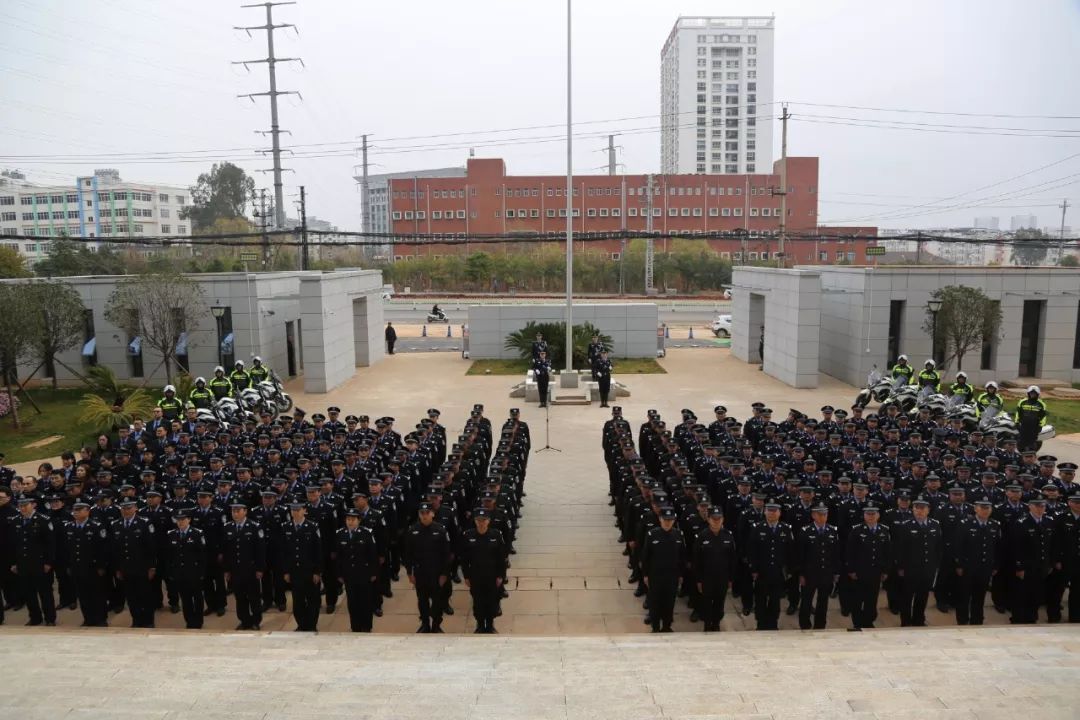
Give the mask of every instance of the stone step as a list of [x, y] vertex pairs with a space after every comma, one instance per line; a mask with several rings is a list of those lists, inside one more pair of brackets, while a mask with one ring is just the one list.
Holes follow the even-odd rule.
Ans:
[[552, 401], [552, 405], [591, 405], [591, 399], [588, 393], [579, 391], [571, 392], [564, 390], [560, 390], [556, 396]]
[[1068, 381], [1046, 378], [1021, 377], [1007, 380], [1002, 380], [1000, 384], [1006, 388], [1017, 388], [1023, 390], [1032, 385], [1037, 385], [1044, 392], [1050, 389], [1059, 388], [1069, 388], [1071, 384]]

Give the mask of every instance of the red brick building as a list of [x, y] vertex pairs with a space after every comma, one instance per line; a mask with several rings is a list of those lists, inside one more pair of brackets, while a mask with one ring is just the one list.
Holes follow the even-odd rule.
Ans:
[[[651, 204], [646, 175], [591, 175], [573, 177], [573, 232], [647, 231], [651, 206], [653, 232], [679, 234], [747, 231], [743, 238], [709, 238], [709, 245], [720, 255], [744, 262], [776, 257], [781, 209], [779, 170], [783, 161], [776, 161], [773, 174], [729, 175], [654, 175]], [[400, 235], [422, 234], [438, 237], [565, 232], [567, 209], [565, 176], [508, 176], [503, 159], [469, 159], [465, 177], [396, 178], [389, 181], [389, 226]], [[792, 237], [818, 234], [818, 159], [813, 157], [787, 158], [787, 233]], [[867, 239], [822, 241], [815, 249], [813, 241], [790, 239], [786, 251], [794, 263], [865, 263]], [[469, 252], [469, 246], [435, 243], [421, 245], [394, 243], [393, 258], [407, 260], [416, 255], [438, 255]], [[617, 255], [621, 249], [620, 239], [582, 243], [582, 251]], [[877, 228], [834, 228], [832, 234], [875, 236]], [[657, 249], [664, 253], [668, 239], [660, 238]]]

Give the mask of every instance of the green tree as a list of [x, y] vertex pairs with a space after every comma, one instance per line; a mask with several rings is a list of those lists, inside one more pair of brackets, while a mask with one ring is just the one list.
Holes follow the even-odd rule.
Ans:
[[112, 275], [125, 274], [127, 270], [127, 260], [111, 246], [107, 244], [101, 244], [95, 252], [91, 252], [87, 244], [63, 238], [54, 238], [50, 243], [45, 257], [35, 265], [35, 271], [38, 276], [49, 277], [65, 277], [85, 275]]
[[79, 293], [68, 283], [47, 281], [26, 284], [25, 289], [36, 312], [37, 319], [34, 343], [38, 360], [44, 363], [47, 374], [52, 378], [52, 385], [55, 390], [58, 385], [56, 367], [56, 356], [82, 343], [84, 333], [85, 307]]
[[1011, 258], [1013, 264], [1024, 266], [1038, 266], [1045, 262], [1051, 242], [1051, 238], [1041, 230], [1033, 229], [1021, 229], [1014, 234], [1014, 238], [1017, 242], [1012, 245]]
[[[34, 304], [34, 299], [31, 293], [27, 291], [28, 284], [0, 284], [0, 308], [4, 308], [0, 315], [0, 374], [9, 397], [14, 399], [13, 386], [18, 384], [18, 366], [21, 361], [31, 359], [35, 348], [34, 343], [39, 331], [40, 314]], [[14, 428], [22, 427], [15, 403], [11, 402]]]
[[[946, 349], [946, 367], [955, 359], [957, 372], [962, 370], [963, 359], [968, 352], [981, 347], [986, 339], [995, 338], [999, 335], [1002, 315], [1000, 305], [989, 299], [980, 289], [963, 286], [947, 286], [934, 292], [931, 297], [942, 301], [936, 324], [937, 333], [936, 344]], [[927, 309], [923, 330], [928, 334], [933, 333], [934, 322], [932, 313]]]
[[123, 330], [131, 337], [138, 337], [161, 356], [168, 382], [172, 383], [176, 348], [182, 334], [188, 333], [208, 311], [200, 284], [180, 274], [148, 274], [133, 277], [118, 284], [107, 302], [105, 316], [112, 323]]
[[494, 268], [494, 262], [491, 256], [484, 252], [478, 252], [470, 255], [466, 261], [465, 274], [466, 278], [477, 286], [482, 290], [486, 289], [490, 286], [490, 282]]
[[[505, 349], [516, 351], [522, 359], [531, 359], [532, 345], [537, 333], [541, 333], [549, 345], [549, 359], [554, 369], [565, 368], [565, 338], [566, 322], [542, 323], [530, 322], [522, 329], [508, 334], [504, 343]], [[588, 355], [588, 346], [594, 334], [598, 334], [598, 330], [590, 323], [574, 324], [572, 336], [573, 349], [572, 353], [573, 367], [582, 368], [586, 366]], [[610, 351], [613, 346], [611, 336], [599, 333], [601, 343]]]
[[1059, 264], [1063, 267], [1080, 267], [1080, 259], [1075, 255], [1066, 255], [1062, 257]]
[[0, 247], [0, 279], [19, 278], [29, 277], [32, 274], [26, 265], [24, 258], [20, 255], [18, 251], [8, 247]]
[[208, 231], [220, 219], [230, 220], [244, 217], [248, 201], [253, 197], [255, 189], [254, 180], [248, 176], [243, 169], [229, 162], [214, 164], [209, 172], [200, 175], [195, 185], [190, 187], [192, 204], [184, 208], [181, 216], [192, 221], [194, 231]]

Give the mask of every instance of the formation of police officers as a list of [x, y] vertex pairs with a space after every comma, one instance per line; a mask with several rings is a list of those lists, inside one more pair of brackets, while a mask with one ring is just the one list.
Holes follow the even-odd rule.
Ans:
[[154, 627], [156, 610], [182, 611], [187, 628], [200, 628], [206, 615], [224, 616], [231, 593], [240, 630], [259, 630], [264, 611], [286, 611], [288, 591], [298, 631], [317, 631], [320, 609], [332, 614], [344, 592], [352, 631], [369, 633], [402, 570], [415, 589], [421, 623], [418, 632], [441, 633], [443, 615], [452, 613], [453, 584], [464, 582], [471, 592], [477, 633], [494, 633], [521, 508], [530, 442], [529, 430], [516, 409], [496, 432], [480, 405], [474, 406], [461, 434], [451, 443], [435, 408], [404, 436], [395, 431], [392, 417], [341, 416], [338, 406], [308, 418], [302, 409], [274, 420], [269, 415], [224, 429], [215, 422], [183, 418], [167, 394], [151, 422], [124, 429], [103, 449], [64, 454], [63, 467], [49, 470], [47, 478], [18, 477], [0, 462], [0, 624], [6, 610], [27, 608], [30, 625], [55, 625], [57, 606], [81, 609], [84, 626], [106, 626], [109, 613], [129, 609], [133, 627]]
[[842, 616], [851, 617], [852, 631], [875, 627], [880, 589], [885, 588], [888, 610], [900, 616], [902, 626], [924, 626], [931, 592], [940, 612], [954, 611], [957, 624], [982, 625], [987, 594], [996, 610], [1009, 613], [1012, 624], [1035, 623], [1042, 606], [1050, 623], [1063, 621], [1062, 601], [1068, 587], [1068, 622], [1080, 622], [1080, 486], [1074, 484], [1077, 464], [1017, 447], [1016, 440], [973, 432], [924, 410], [914, 418], [892, 410], [886, 415], [822, 407], [820, 420], [792, 408], [785, 420], [774, 422], [771, 409], [754, 402], [751, 416], [742, 424], [717, 405], [712, 423], [700, 423], [691, 409], [682, 410], [680, 423], [670, 428], [653, 409], [635, 433], [617, 405], [603, 428], [603, 449], [608, 468], [611, 500], [637, 596], [645, 596], [646, 621], [654, 632], [670, 632], [677, 595], [688, 598], [692, 621], [703, 621], [705, 632], [719, 631], [729, 589], [744, 615], [755, 614], [757, 630], [777, 630], [783, 603], [802, 629], [825, 629], [830, 599], [838, 598]]
[[[608, 348], [601, 340], [599, 335], [594, 334], [587, 349], [587, 358], [592, 380], [597, 382], [600, 399], [600, 407], [608, 407], [613, 367]], [[549, 399], [548, 389], [553, 371], [550, 360], [548, 344], [541, 333], [537, 333], [531, 347], [532, 359], [531, 368], [538, 386], [538, 392], [540, 400], [539, 407], [546, 407]]]

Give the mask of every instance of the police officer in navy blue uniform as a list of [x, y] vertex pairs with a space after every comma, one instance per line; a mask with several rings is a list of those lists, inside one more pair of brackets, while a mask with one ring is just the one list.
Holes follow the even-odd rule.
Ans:
[[53, 595], [53, 581], [56, 558], [56, 540], [54, 528], [48, 517], [36, 511], [36, 500], [33, 496], [23, 495], [18, 500], [18, 516], [11, 519], [12, 543], [14, 561], [11, 568], [17, 579], [21, 596], [30, 615], [27, 625], [55, 625], [56, 619], [55, 601]]
[[290, 520], [282, 528], [280, 565], [285, 582], [292, 585], [293, 614], [297, 624], [297, 631], [317, 632], [323, 560], [322, 540], [319, 528], [314, 522], [306, 519], [306, 503], [295, 502], [290, 505]]
[[248, 506], [240, 501], [231, 505], [232, 522], [226, 523], [223, 529], [221, 564], [225, 574], [225, 580], [233, 590], [239, 624], [236, 630], [260, 630], [262, 616], [261, 582], [266, 570], [266, 540], [264, 531], [258, 524], [248, 519]]
[[781, 599], [784, 593], [787, 578], [795, 559], [793, 534], [790, 525], [780, 520], [782, 506], [778, 503], [773, 502], [765, 505], [765, 519], [751, 530], [747, 540], [747, 557], [754, 585], [757, 630], [778, 630]]
[[112, 532], [112, 563], [117, 579], [123, 582], [125, 597], [132, 619], [132, 627], [154, 628], [154, 609], [151, 582], [156, 575], [157, 563], [157, 540], [153, 523], [137, 515], [137, 502], [133, 499], [127, 499], [120, 503], [121, 519], [114, 521]]
[[373, 532], [361, 524], [361, 510], [351, 508], [344, 513], [345, 527], [338, 529], [333, 540], [332, 556], [341, 583], [345, 590], [351, 630], [355, 632], [372, 632], [374, 601], [379, 570], [378, 550]]
[[1000, 572], [1003, 553], [1003, 535], [1001, 523], [992, 517], [993, 504], [988, 500], [978, 500], [974, 503], [975, 515], [963, 519], [957, 527], [951, 546], [953, 554], [956, 577], [955, 606], [957, 625], [983, 625], [984, 611], [985, 598], [991, 584], [992, 578]]
[[941, 525], [938, 521], [930, 518], [930, 502], [920, 498], [913, 502], [913, 518], [891, 529], [895, 571], [901, 582], [901, 626], [926, 626], [925, 612], [928, 595], [941, 564], [944, 546]]
[[724, 615], [724, 607], [728, 591], [734, 580], [736, 569], [736, 553], [734, 536], [724, 525], [724, 509], [718, 506], [711, 506], [707, 514], [707, 527], [702, 529], [696, 536], [693, 553], [693, 570], [697, 583], [701, 606], [698, 611], [704, 622], [704, 632], [718, 632]]
[[1058, 518], [1055, 528], [1055, 561], [1061, 565], [1061, 571], [1064, 581], [1069, 586], [1068, 623], [1080, 623], [1080, 494], [1072, 494], [1067, 499], [1067, 511]]
[[1039, 606], [1045, 601], [1046, 582], [1054, 567], [1053, 539], [1054, 533], [1054, 521], [1045, 515], [1045, 500], [1041, 497], [1032, 497], [1028, 502], [1029, 511], [1012, 525], [1009, 536], [1009, 545], [1014, 581], [1011, 586], [1012, 592], [1011, 623], [1016, 624], [1033, 624], [1037, 622]]
[[892, 572], [891, 530], [879, 524], [879, 512], [877, 506], [866, 506], [863, 510], [863, 523], [852, 528], [848, 536], [845, 551], [845, 569], [852, 584], [852, 604], [851, 613], [854, 631], [873, 627], [877, 616], [877, 603], [881, 584]]
[[799, 621], [801, 630], [826, 628], [829, 598], [842, 570], [842, 548], [838, 528], [827, 523], [828, 507], [819, 504], [811, 510], [811, 521], [798, 532], [796, 553], [800, 591]]
[[191, 522], [193, 511], [189, 508], [180, 508], [173, 514], [176, 526], [166, 534], [166, 565], [170, 578], [170, 583], [182, 608], [185, 624], [188, 629], [199, 629], [203, 627], [204, 610], [203, 591], [207, 547], [203, 531], [193, 526]]
[[267, 564], [261, 583], [262, 608], [263, 612], [274, 606], [282, 613], [286, 608], [285, 586], [279, 564], [280, 556], [279, 548], [281, 540], [281, 530], [284, 524], [289, 521], [289, 509], [278, 502], [278, 495], [273, 489], [260, 491], [261, 505], [249, 511], [249, 517], [260, 525], [265, 535]]
[[448, 582], [452, 557], [451, 541], [447, 529], [441, 524], [434, 521], [434, 510], [430, 502], [422, 502], [418, 508], [419, 521], [413, 524], [405, 534], [404, 561], [410, 583], [415, 587], [421, 624], [417, 633], [443, 633], [441, 626], [444, 609], [445, 592], [443, 587]]
[[79, 500], [72, 507], [73, 518], [64, 524], [64, 540], [62, 546], [66, 569], [73, 583], [83, 619], [82, 626], [92, 626], [103, 627], [107, 625], [107, 613], [104, 580], [108, 565], [108, 532], [106, 528], [90, 518], [90, 504]]
[[686, 544], [681, 531], [676, 525], [676, 513], [673, 507], [665, 506], [659, 509], [659, 524], [649, 529], [644, 535], [641, 557], [643, 580], [647, 588], [647, 596], [652, 632], [672, 632], [673, 613], [679, 583], [687, 556]]
[[474, 633], [487, 634], [496, 633], [494, 621], [499, 609], [500, 598], [507, 567], [507, 549], [502, 533], [491, 526], [491, 510], [481, 507], [475, 509], [472, 514], [475, 527], [468, 530], [462, 536], [460, 554], [464, 582], [470, 590], [473, 603], [473, 611], [477, 625]]

